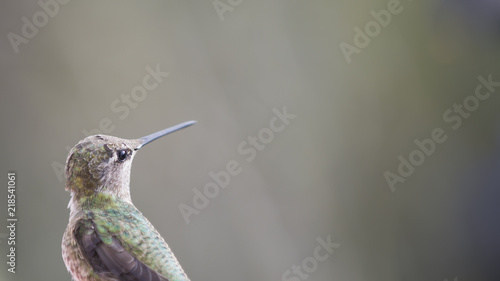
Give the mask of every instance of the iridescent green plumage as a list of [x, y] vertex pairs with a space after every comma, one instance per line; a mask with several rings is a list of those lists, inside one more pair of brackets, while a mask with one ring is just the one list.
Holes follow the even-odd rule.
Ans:
[[112, 198], [111, 195], [100, 195], [92, 198], [81, 199], [81, 203], [84, 208], [72, 217], [74, 223], [69, 225], [63, 239], [63, 246], [67, 249], [65, 254], [70, 259], [78, 261], [78, 269], [79, 273], [94, 278], [89, 280], [100, 280], [98, 275], [87, 260], [81, 260], [79, 256], [83, 256], [81, 248], [78, 242], [78, 238], [85, 234], [80, 232], [95, 232], [104, 244], [111, 245], [114, 238], [118, 240], [126, 251], [130, 253], [140, 261], [150, 268], [171, 281], [184, 280], [188, 280], [172, 252], [161, 236], [147, 219], [132, 204]]
[[131, 163], [136, 151], [149, 142], [168, 133], [193, 124], [186, 123], [137, 140], [127, 140], [101, 135], [91, 136], [78, 143], [70, 152], [66, 165], [66, 189], [71, 192], [72, 197], [69, 206], [71, 210], [70, 221], [63, 237], [62, 248], [63, 259], [74, 280], [79, 281], [133, 280], [138, 281], [185, 281], [189, 280], [167, 244], [153, 226], [131, 202], [129, 188]]

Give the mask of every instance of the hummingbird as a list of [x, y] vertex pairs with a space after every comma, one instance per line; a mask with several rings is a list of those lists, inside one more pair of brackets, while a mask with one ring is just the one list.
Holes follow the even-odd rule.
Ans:
[[132, 160], [139, 149], [156, 139], [196, 123], [196, 121], [188, 121], [138, 139], [125, 139], [104, 135], [89, 136], [82, 140], [71, 149], [66, 162], [65, 171], [66, 180], [65, 189], [72, 194], [68, 207], [70, 214], [69, 222], [62, 239], [62, 254], [64, 262], [74, 281], [190, 281], [168, 245], [150, 222], [132, 203], [130, 193], [130, 177]]

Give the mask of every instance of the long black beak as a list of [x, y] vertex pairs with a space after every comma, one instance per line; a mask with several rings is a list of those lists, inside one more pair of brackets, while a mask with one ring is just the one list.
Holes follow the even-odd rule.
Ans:
[[192, 121], [188, 121], [168, 128], [154, 133], [139, 139], [140, 143], [135, 149], [136, 150], [137, 150], [141, 148], [147, 144], [157, 139], [166, 135], [195, 124], [197, 122], [193, 120]]

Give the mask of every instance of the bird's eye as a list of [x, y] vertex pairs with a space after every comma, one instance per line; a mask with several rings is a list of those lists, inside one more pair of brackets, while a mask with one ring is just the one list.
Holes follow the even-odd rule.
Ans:
[[118, 150], [117, 153], [118, 160], [121, 162], [125, 160], [127, 157], [127, 151], [125, 150]]

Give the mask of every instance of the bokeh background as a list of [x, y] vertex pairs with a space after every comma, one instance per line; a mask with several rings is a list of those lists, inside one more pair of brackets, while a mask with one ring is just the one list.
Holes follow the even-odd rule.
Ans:
[[[218, 1], [71, 1], [60, 5], [49, 21], [15, 50], [7, 34], [22, 35], [23, 17], [32, 23], [34, 14], [43, 10], [37, 1], [11, 1], [2, 1], [0, 12], [0, 101], [1, 163], [0, 280], [71, 280], [61, 258], [60, 242], [68, 220], [68, 195], [58, 172], [65, 161], [68, 149], [86, 136], [81, 132], [95, 130], [103, 120], [112, 120], [107, 133], [124, 138], [137, 138], [186, 120], [197, 119], [199, 124], [148, 145], [135, 158], [132, 170], [131, 190], [134, 203], [160, 231], [192, 280], [385, 280], [499, 280], [500, 240], [500, 160], [500, 87], [453, 131], [442, 114], [474, 93], [480, 75], [500, 82], [500, 3], [486, 0], [400, 1], [401, 11], [347, 62], [339, 44], [343, 42], [354, 45], [355, 30], [374, 20], [371, 10], [379, 12], [395, 0], [307, 1], [222, 0]], [[230, 159], [241, 164], [242, 172], [187, 224], [178, 209], [181, 203], [193, 206], [194, 187], [200, 190], [211, 181], [209, 172], [223, 170]], [[416, 147], [414, 140], [429, 138], [434, 128], [443, 128], [448, 138], [402, 183], [397, 183], [393, 192], [384, 177], [385, 171], [397, 172], [399, 154], [406, 158]], [[249, 163], [236, 147], [269, 126], [274, 110], [285, 108], [296, 117]], [[7, 272], [6, 214], [7, 194], [7, 174], [10, 170], [17, 172], [17, 274]], [[122, 117], [111, 105], [133, 91], [147, 74], [147, 66], [170, 74]], [[319, 237], [342, 245], [305, 277], [283, 274], [313, 255]]]

